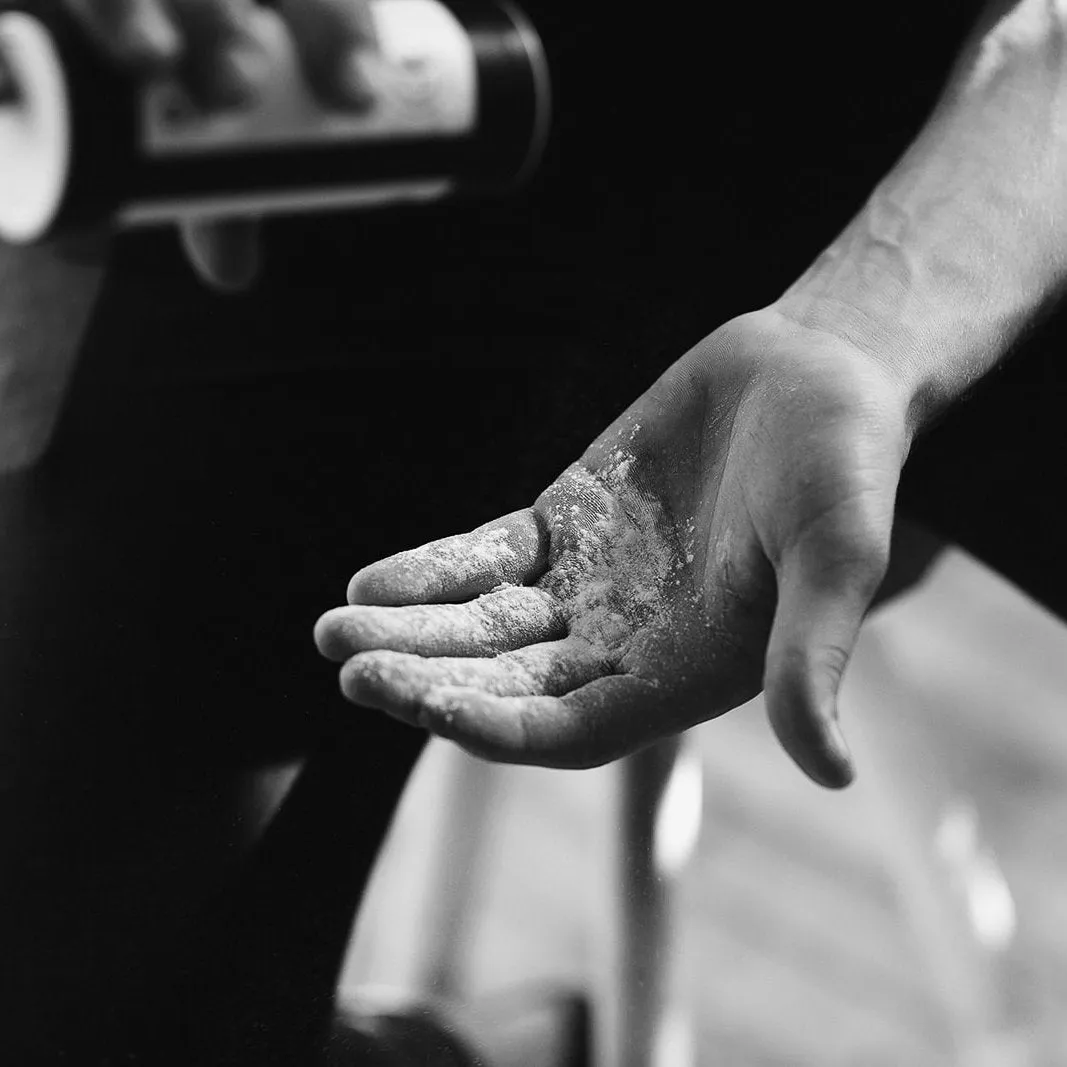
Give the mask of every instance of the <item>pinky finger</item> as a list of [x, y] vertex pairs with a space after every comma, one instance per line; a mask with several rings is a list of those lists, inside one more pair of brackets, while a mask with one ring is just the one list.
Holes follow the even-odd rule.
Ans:
[[666, 719], [662, 712], [665, 694], [655, 684], [630, 676], [615, 676], [592, 681], [564, 696], [497, 697], [473, 688], [450, 686], [435, 687], [422, 697], [419, 722], [433, 733], [454, 742], [475, 756], [499, 762], [569, 769], [596, 767], [631, 753], [661, 737]]

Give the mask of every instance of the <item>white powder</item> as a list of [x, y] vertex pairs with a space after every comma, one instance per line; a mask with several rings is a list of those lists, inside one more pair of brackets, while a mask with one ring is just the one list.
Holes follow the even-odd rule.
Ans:
[[[359, 673], [374, 689], [383, 686], [402, 699], [423, 700], [438, 687], [471, 687], [501, 696], [565, 693], [598, 677], [618, 671], [637, 638], [649, 638], [682, 669], [688, 656], [673, 634], [700, 599], [691, 578], [696, 530], [691, 519], [679, 530], [655, 497], [640, 491], [634, 477], [636, 458], [624, 443], [608, 452], [606, 464], [595, 473], [575, 464], [545, 494], [540, 502], [551, 532], [550, 568], [533, 589], [501, 581], [489, 592], [465, 604], [439, 605], [411, 614], [412, 649], [427, 659], [395, 652], [368, 652]], [[463, 576], [464, 581], [501, 571], [501, 559], [515, 556], [502, 527], [437, 542], [410, 556], [406, 564]]]
[[542, 589], [503, 584], [492, 591], [468, 603], [419, 604], [399, 608], [362, 605], [354, 611], [342, 611], [335, 625], [343, 635], [343, 647], [349, 652], [387, 648], [423, 656], [457, 655], [490, 656], [529, 644], [566, 636], [566, 626], [557, 601]]
[[430, 602], [466, 596], [478, 589], [498, 584], [516, 569], [517, 553], [509, 541], [509, 531], [504, 525], [489, 525], [466, 534], [447, 537], [420, 547], [399, 553], [357, 575], [357, 583], [366, 574], [385, 573], [387, 588], [404, 588], [408, 600]]
[[[559, 598], [572, 636], [588, 643], [593, 655], [609, 669], [616, 669], [637, 632], [667, 623], [672, 593], [681, 583], [682, 560], [672, 526], [659, 503], [638, 490], [631, 477], [635, 458], [624, 446], [611, 451], [608, 464], [594, 475], [581, 467], [572, 468], [558, 484], [550, 503], [550, 522], [559, 528], [560, 551], [542, 585]], [[687, 561], [692, 562], [691, 547], [685, 550]]]

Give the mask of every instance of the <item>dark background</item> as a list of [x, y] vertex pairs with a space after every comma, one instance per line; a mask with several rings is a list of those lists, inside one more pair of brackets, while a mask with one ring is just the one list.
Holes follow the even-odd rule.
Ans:
[[[510, 197], [269, 223], [266, 272], [253, 293], [223, 300], [198, 286], [168, 231], [124, 237], [50, 457], [0, 508], [1, 629], [0, 686], [15, 713], [2, 768], [17, 800], [3, 811], [20, 898], [5, 905], [4, 945], [21, 989], [3, 1002], [32, 1040], [108, 1042], [135, 999], [172, 1004], [175, 1018], [198, 1018], [156, 975], [167, 971], [208, 1004], [216, 986], [242, 990], [226, 960], [251, 960], [247, 974], [288, 975], [293, 968], [259, 964], [301, 957], [326, 993], [364, 877], [422, 734], [342, 702], [334, 670], [310, 644], [314, 618], [343, 599], [349, 575], [366, 562], [524, 506], [681, 353], [727, 319], [772, 301], [844, 225], [914, 134], [935, 98], [974, 12], [969, 5], [893, 5], [877, 9], [842, 4], [632, 9], [593, 1], [529, 9], [544, 35], [555, 86], [555, 129], [545, 162], [530, 187]], [[1052, 469], [1067, 445], [1058, 408], [1066, 393], [1058, 319], [914, 449], [901, 491], [902, 504], [1052, 605], [1067, 606]], [[314, 745], [319, 756], [269, 849], [237, 881], [220, 880], [256, 835], [229, 794], [234, 770], [296, 759]], [[253, 1003], [288, 1004], [279, 1019], [307, 1004], [307, 985], [283, 981]]]
[[[675, 358], [724, 320], [773, 300], [844, 225], [921, 125], [981, 4], [903, 4], [862, 10], [847, 4], [620, 8], [597, 0], [561, 5], [525, 4], [545, 39], [554, 85], [554, 128], [546, 159], [530, 187], [505, 198], [270, 222], [266, 276], [251, 295], [223, 300], [199, 291], [168, 233], [128, 236], [78, 384], [71, 418], [112, 434], [159, 424], [161, 405], [180, 425], [181, 405], [213, 382], [215, 413], [239, 411], [250, 390], [277, 391], [279, 420], [332, 423], [347, 436], [345, 464], [359, 490], [337, 500], [338, 513], [361, 528], [338, 575], [365, 556], [456, 530], [531, 501], [541, 487]], [[1067, 390], [1059, 352], [1064, 323], [1058, 316], [916, 446], [901, 488], [901, 506], [980, 555], [1048, 604], [1067, 605], [1067, 570], [1057, 560], [1059, 526], [1053, 469], [1066, 444], [1058, 410]], [[249, 457], [265, 444], [251, 425], [242, 438]], [[290, 476], [313, 482], [310, 458]]]

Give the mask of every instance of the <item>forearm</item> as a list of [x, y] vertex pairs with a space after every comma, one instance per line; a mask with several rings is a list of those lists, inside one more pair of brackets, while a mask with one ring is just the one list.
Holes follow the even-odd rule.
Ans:
[[104, 277], [103, 252], [95, 243], [63, 257], [50, 248], [13, 248], [0, 243], [0, 474], [33, 464], [44, 451], [53, 431], [84, 333]]
[[1067, 2], [1002, 2], [991, 6], [957, 66], [941, 102], [914, 144], [875, 190], [860, 213], [775, 305], [801, 325], [836, 331], [901, 372], [912, 401], [912, 423], [917, 429], [1002, 359], [1022, 331], [1057, 296], [1067, 276]]

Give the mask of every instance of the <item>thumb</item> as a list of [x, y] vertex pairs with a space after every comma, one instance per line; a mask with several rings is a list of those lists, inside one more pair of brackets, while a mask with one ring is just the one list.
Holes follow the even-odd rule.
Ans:
[[245, 291], [252, 285], [259, 271], [261, 256], [260, 228], [256, 220], [243, 218], [228, 219], [201, 219], [184, 222], [179, 226], [183, 248], [196, 273], [211, 287], [221, 292], [231, 293]]
[[774, 731], [788, 754], [811, 779], [828, 788], [846, 787], [855, 777], [851, 756], [838, 722], [837, 697], [843, 674], [854, 649], [860, 626], [886, 570], [889, 535], [858, 538], [838, 531], [807, 536], [784, 552], [777, 568], [778, 600], [766, 657], [764, 687], [766, 708]]

